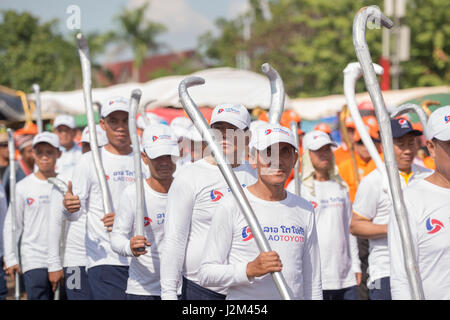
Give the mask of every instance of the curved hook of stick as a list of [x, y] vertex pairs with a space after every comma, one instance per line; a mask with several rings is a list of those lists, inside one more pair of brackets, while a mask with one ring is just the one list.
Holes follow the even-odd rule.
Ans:
[[441, 105], [440, 101], [434, 100], [425, 100], [421, 102], [421, 106], [424, 110], [429, 118], [432, 112], [431, 111], [429, 108], [430, 105], [435, 105], [439, 106]]
[[60, 193], [65, 194], [68, 190], [68, 186], [64, 181], [60, 179], [55, 177], [50, 177], [52, 178], [48, 178], [48, 182], [55, 186]]
[[390, 186], [390, 192], [392, 196], [395, 215], [400, 231], [406, 271], [409, 281], [411, 292], [413, 299], [424, 299], [424, 295], [419, 270], [416, 264], [415, 253], [412, 246], [411, 235], [409, 224], [400, 181], [396, 159], [393, 150], [393, 141], [389, 115], [387, 111], [375, 71], [373, 67], [371, 56], [365, 39], [366, 25], [369, 19], [374, 19], [382, 25], [390, 29], [394, 24], [375, 6], [369, 6], [361, 9], [355, 16], [353, 26], [353, 41], [357, 58], [361, 65], [366, 86], [371, 98], [379, 124], [388, 178]]
[[271, 99], [269, 113], [268, 117], [269, 121], [268, 122], [272, 124], [279, 124], [284, 109], [285, 97], [285, 91], [283, 82], [278, 72], [268, 63], [264, 63], [261, 67], [262, 72], [267, 76], [270, 82], [271, 92]]
[[347, 127], [346, 128], [345, 122], [348, 112], [348, 108], [345, 104], [339, 115], [339, 123], [342, 135], [343, 140], [346, 144], [348, 146], [351, 158], [352, 163], [352, 167], [356, 182], [356, 187], [358, 187], [360, 182], [359, 174], [356, 160], [353, 142], [351, 141], [350, 140]]
[[[344, 93], [347, 103], [348, 109], [354, 121], [359, 134], [371, 157], [379, 170], [384, 170], [384, 164], [373, 141], [364, 125], [357, 105], [355, 92], [357, 80], [362, 76], [362, 69], [359, 62], [353, 62], [348, 64], [343, 71], [344, 75]], [[377, 75], [383, 74], [384, 70], [382, 67], [377, 64], [373, 63], [373, 67]]]
[[[180, 100], [186, 112], [199, 132], [207, 143], [213, 154], [220, 170], [232, 192], [236, 200], [248, 223], [260, 251], [270, 251], [270, 246], [251, 207], [249, 202], [236, 176], [218, 144], [215, 140], [213, 134], [210, 132], [208, 124], [195, 103], [190, 96], [187, 90], [189, 87], [204, 84], [205, 80], [199, 77], [189, 77], [180, 82], [179, 89], [179, 94]], [[282, 298], [289, 301], [291, 298], [286, 282], [283, 276], [280, 272], [272, 273], [275, 282]]]
[[393, 119], [398, 116], [407, 113], [411, 112], [415, 112], [417, 115], [421, 123], [425, 137], [429, 138], [428, 137], [428, 132], [427, 127], [428, 117], [426, 111], [420, 106], [416, 104], [408, 103], [407, 103], [395, 108], [393, 108], [390, 117]]
[[146, 126], [149, 126], [151, 122], [150, 123], [150, 119], [147, 116], [147, 111], [150, 105], [153, 103], [157, 101], [157, 99], [152, 99], [148, 101], [147, 102], [145, 105], [140, 105], [138, 109], [141, 116], [142, 116]]
[[35, 109], [36, 115], [36, 120], [38, 129], [38, 133], [41, 133], [43, 130], [43, 125], [41, 109], [40, 90], [40, 86], [37, 84], [33, 84], [32, 87], [34, 91], [35, 95], [35, 101], [36, 111]]
[[[144, 204], [143, 183], [141, 163], [140, 148], [139, 141], [137, 133], [136, 118], [137, 112], [142, 94], [141, 90], [136, 89], [132, 91], [130, 102], [129, 115], [128, 119], [129, 131], [132, 144], [136, 182], [136, 229], [135, 234], [140, 236], [144, 236]], [[146, 249], [140, 247], [138, 251], [143, 251]]]
[[103, 199], [104, 213], [111, 213], [112, 211], [111, 202], [107, 187], [104, 169], [100, 159], [98, 147], [97, 133], [95, 125], [94, 111], [92, 101], [92, 85], [91, 66], [89, 48], [86, 40], [81, 33], [77, 33], [77, 38], [78, 50], [82, 69], [83, 85], [83, 89], [85, 108], [87, 119], [91, 149], [95, 167], [101, 190]]
[[[294, 168], [294, 178], [295, 194], [300, 197], [301, 195], [301, 191], [300, 170], [300, 155], [298, 155], [298, 157], [295, 163]], [[294, 139], [297, 146], [299, 147], [300, 143], [299, 144], [298, 129], [298, 123], [294, 121], [290, 121], [290, 128], [292, 132], [294, 135]]]

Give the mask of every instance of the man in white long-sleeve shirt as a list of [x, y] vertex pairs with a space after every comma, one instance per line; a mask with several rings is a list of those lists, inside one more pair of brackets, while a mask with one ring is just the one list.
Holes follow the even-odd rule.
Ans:
[[[5, 241], [5, 263], [7, 268], [6, 272], [14, 279], [15, 272], [23, 272], [27, 299], [32, 300], [48, 300], [53, 298], [51, 287], [48, 277], [47, 244], [48, 220], [50, 208], [50, 197], [52, 186], [46, 179], [56, 176], [55, 169], [56, 160], [60, 156], [58, 136], [46, 131], [35, 136], [32, 144], [34, 157], [38, 170], [20, 181], [16, 186], [15, 209], [15, 218], [16, 232], [15, 237], [12, 231], [12, 220], [11, 205], [8, 211], [5, 223], [4, 235]], [[21, 237], [20, 250], [21, 269], [20, 267], [16, 248]]]
[[61, 157], [57, 161], [55, 168], [55, 171], [58, 173], [73, 169], [80, 158], [82, 153], [80, 147], [74, 140], [76, 132], [76, 127], [74, 118], [70, 115], [59, 115], [54, 119], [53, 126], [54, 133], [58, 136], [60, 143], [60, 149], [62, 152]]
[[[167, 194], [173, 179], [173, 174], [176, 167], [175, 163], [180, 154], [176, 135], [167, 125], [159, 124], [151, 124], [144, 129], [142, 140], [143, 151], [141, 153], [144, 164], [148, 166], [150, 177], [143, 182], [144, 188], [144, 235], [135, 235], [136, 211], [136, 187], [132, 184], [124, 190], [116, 216], [113, 230], [111, 234], [111, 242], [113, 250], [123, 256], [131, 257], [128, 282], [126, 291], [128, 300], [160, 300], [161, 293], [160, 282], [160, 255], [163, 250], [164, 225], [167, 202]], [[145, 251], [136, 250], [147, 247]]]
[[0, 262], [2, 266], [0, 270], [0, 300], [4, 300], [6, 299], [7, 291], [7, 285], [6, 283], [5, 272], [3, 268], [3, 258], [4, 254], [3, 237], [3, 229], [7, 211], [7, 207], [6, 194], [3, 187], [1, 183], [0, 184]]
[[[207, 155], [206, 157], [180, 169], [177, 173], [168, 194], [167, 214], [164, 229], [164, 248], [161, 258], [161, 293], [162, 299], [177, 299], [177, 291], [180, 281], [182, 281], [182, 300], [225, 299], [226, 288], [218, 286], [205, 288], [199, 285], [199, 268], [211, 219], [225, 197], [232, 195], [212, 155]], [[217, 106], [213, 111], [210, 124], [212, 129], [215, 129], [223, 151], [242, 185], [252, 185], [256, 179], [255, 173], [249, 164], [243, 161], [246, 139], [239, 148], [239, 142], [242, 142], [249, 128], [250, 116], [246, 108], [242, 105], [233, 105], [226, 104]]]
[[[416, 260], [424, 292], [425, 299], [434, 300], [450, 300], [450, 193], [450, 106], [445, 106], [434, 111], [429, 118], [427, 125], [430, 135], [427, 142], [427, 147], [436, 164], [436, 169], [434, 173], [426, 178], [405, 189], [404, 194], [405, 205], [407, 210], [413, 248], [416, 254]], [[397, 222], [395, 217], [391, 213], [388, 233], [391, 273], [391, 291], [393, 299], [411, 299], [410, 287], [406, 271], [401, 241]]]
[[254, 131], [256, 135], [250, 146], [252, 165], [258, 172], [258, 179], [255, 184], [247, 187], [244, 191], [264, 233], [273, 251], [260, 253], [250, 228], [234, 197], [227, 197], [222, 205], [218, 207], [209, 231], [200, 270], [200, 282], [206, 286], [224, 286], [228, 288], [227, 299], [251, 299], [270, 300], [281, 299], [270, 272], [283, 272], [290, 293], [293, 299], [322, 299], [319, 249], [316, 232], [313, 207], [310, 202], [285, 190], [284, 186], [298, 156], [297, 148], [292, 131], [278, 125], [265, 124], [257, 127]]
[[108, 143], [105, 147], [99, 148], [100, 156], [106, 176], [106, 182], [111, 201], [112, 212], [104, 213], [102, 194], [93, 161], [92, 152], [84, 154], [75, 168], [73, 175], [73, 193], [69, 182], [69, 192], [65, 194], [64, 206], [70, 213], [76, 217], [80, 215], [80, 208], [84, 208], [87, 213], [86, 246], [88, 279], [93, 298], [97, 300], [122, 300], [126, 299], [125, 291], [127, 287], [129, 259], [114, 252], [111, 247], [110, 234], [114, 221], [115, 211], [119, 206], [120, 197], [127, 186], [135, 184], [134, 164], [128, 125], [129, 101], [122, 97], [114, 97], [106, 101], [102, 108], [101, 113], [100, 125], [106, 132]]
[[[348, 186], [339, 175], [331, 147], [336, 145], [326, 133], [319, 131], [313, 131], [306, 134], [303, 139], [302, 177], [301, 196], [310, 201], [315, 209], [315, 219], [321, 259], [321, 275], [324, 300], [357, 300], [357, 286], [360, 282], [362, 276], [356, 238], [350, 234], [349, 228], [352, 215], [351, 205], [348, 193]], [[287, 189], [292, 192], [295, 190], [295, 181], [291, 181]]]
[[[55, 291], [57, 284], [65, 279], [64, 288], [68, 300], [89, 300], [92, 298], [87, 278], [86, 265], [85, 232], [86, 234], [86, 214], [82, 214], [78, 219], [71, 221], [72, 215], [64, 216], [63, 200], [64, 196], [54, 185], [51, 195], [51, 204], [48, 231], [48, 263], [49, 281], [51, 282], [53, 291]], [[90, 151], [89, 133], [88, 127], [84, 127], [81, 140], [83, 154]], [[67, 183], [72, 180], [73, 167], [69, 166], [63, 171], [58, 174], [57, 178]], [[97, 125], [96, 125], [98, 145], [101, 147], [107, 144], [106, 132]], [[61, 235], [65, 238], [64, 243], [63, 253], [60, 253]], [[65, 219], [65, 230], [62, 232], [62, 226]]]
[[[353, 205], [353, 213], [350, 230], [353, 235], [364, 238], [369, 239], [369, 264], [368, 271], [369, 277], [368, 284], [370, 300], [391, 300], [390, 283], [390, 266], [387, 234], [389, 218], [393, 211], [393, 202], [390, 194], [388, 182], [378, 170], [374, 170], [362, 180], [358, 188]], [[413, 129], [410, 122], [401, 118], [391, 120], [391, 126], [393, 138], [394, 151], [399, 171], [399, 177], [403, 189], [430, 175], [432, 171], [412, 164], [417, 150], [416, 137], [423, 133]]]

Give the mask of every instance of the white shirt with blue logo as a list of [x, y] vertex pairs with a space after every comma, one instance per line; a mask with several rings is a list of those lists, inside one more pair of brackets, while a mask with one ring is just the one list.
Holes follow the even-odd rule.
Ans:
[[[375, 170], [362, 179], [357, 191], [353, 205], [353, 212], [358, 215], [376, 224], [384, 225], [389, 223], [390, 214], [394, 214], [394, 210], [392, 200], [388, 186], [388, 181], [385, 181], [379, 170]], [[368, 272], [369, 275], [368, 284], [382, 278], [390, 276], [390, 263], [388, 245], [388, 241], [387, 236], [375, 239], [369, 239], [369, 243]], [[429, 176], [432, 172], [431, 170], [414, 165], [411, 166], [413, 175], [408, 180], [409, 186]], [[402, 189], [406, 188], [406, 182], [399, 172], [399, 177]]]
[[3, 237], [4, 223], [6, 216], [7, 211], [7, 207], [6, 194], [3, 186], [0, 182], [0, 257], [3, 257], [4, 253]]
[[[426, 299], [433, 300], [450, 300], [450, 189], [440, 187], [423, 179], [404, 191], [405, 204], [407, 209], [413, 247], [416, 255], [418, 267]], [[401, 300], [412, 299], [405, 267], [400, 235], [397, 222], [393, 213], [390, 218], [388, 238], [391, 263], [391, 288], [392, 298]]]
[[[321, 264], [322, 280], [322, 286], [323, 290], [337, 290], [357, 285], [355, 273], [361, 272], [358, 247], [356, 237], [350, 234], [349, 228], [352, 215], [352, 209], [349, 197], [347, 191], [335, 181], [331, 180], [325, 181], [320, 181], [314, 180], [315, 196], [312, 196], [308, 189], [302, 185], [301, 190], [301, 196], [312, 203], [315, 211], [315, 219], [320, 252], [321, 261], [327, 262]], [[294, 187], [294, 183], [290, 183], [287, 190]]]
[[70, 171], [74, 169], [77, 163], [80, 159], [82, 155], [82, 151], [80, 146], [79, 146], [75, 141], [73, 146], [70, 150], [66, 151], [63, 147], [60, 148], [62, 152], [60, 158], [58, 158], [55, 166], [55, 170], [58, 174], [59, 173]]
[[[288, 286], [289, 291], [293, 299], [310, 300], [322, 300], [322, 295], [319, 249], [314, 218], [314, 211], [310, 202], [287, 191], [287, 197], [281, 201], [266, 201], [256, 197], [249, 190], [244, 191], [272, 250], [277, 252], [283, 265], [282, 272]], [[249, 279], [246, 274], [247, 264], [257, 258], [260, 252], [246, 220], [233, 197], [228, 197], [224, 203], [218, 208], [209, 231], [201, 265], [200, 278], [203, 285], [228, 287], [227, 300], [277, 300], [282, 299], [271, 274]]]
[[[51, 204], [48, 231], [48, 270], [51, 272], [62, 270], [62, 267], [67, 267], [86, 266], [87, 263], [85, 241], [86, 227], [86, 214], [82, 214], [74, 221], [70, 220], [71, 215], [64, 216], [64, 211], [63, 202], [64, 196], [57, 188], [53, 186], [51, 194]], [[58, 174], [57, 178], [67, 183], [72, 180], [73, 168]], [[60, 250], [61, 237], [64, 237], [64, 243], [63, 254]], [[66, 220], [64, 234], [62, 234], [62, 226], [64, 219]]]
[[[161, 295], [163, 299], [177, 299], [177, 289], [183, 276], [199, 285], [199, 271], [208, 232], [212, 218], [226, 197], [233, 197], [218, 167], [209, 163], [203, 159], [186, 166], [183, 166], [176, 176], [169, 191], [165, 228], [164, 249], [161, 259]], [[243, 186], [247, 186], [256, 183], [256, 174], [249, 164], [245, 163], [233, 169], [238, 179]], [[207, 288], [216, 292], [226, 294], [226, 288], [218, 286]]]
[[[95, 169], [91, 152], [86, 152], [81, 158], [74, 170], [72, 179], [73, 189], [73, 194], [79, 197], [82, 207], [87, 213], [86, 251], [87, 257], [87, 269], [95, 266], [104, 265], [129, 266], [129, 258], [121, 256], [112, 250], [110, 240], [110, 234], [101, 220], [105, 213], [103, 207], [102, 193]], [[111, 153], [102, 146], [99, 150], [106, 178], [106, 181], [111, 201], [112, 212], [116, 212], [119, 206], [121, 197], [126, 187], [135, 183], [133, 152], [127, 155], [118, 155]], [[77, 213], [68, 214], [70, 215], [80, 216], [81, 210]]]
[[[16, 238], [17, 244], [21, 236], [20, 248], [21, 270], [23, 273], [33, 269], [48, 267], [47, 258], [47, 254], [48, 248], [47, 244], [48, 228], [48, 220], [50, 209], [50, 197], [52, 186], [47, 180], [38, 179], [35, 174], [30, 174], [16, 184], [16, 220]], [[14, 248], [13, 240], [11, 218], [11, 205], [7, 213], [4, 229], [5, 263], [8, 268], [18, 263]]]
[[147, 253], [138, 257], [133, 256], [130, 246], [130, 239], [135, 235], [136, 221], [136, 189], [135, 185], [131, 185], [126, 188], [121, 198], [120, 205], [115, 217], [114, 226], [111, 236], [111, 243], [114, 251], [124, 256], [131, 257], [128, 282], [126, 292], [127, 294], [151, 296], [161, 296], [160, 277], [160, 259], [164, 235], [164, 228], [167, 200], [167, 194], [157, 192], [150, 187], [146, 181], [144, 181], [144, 196], [145, 200], [144, 223], [144, 235], [151, 244], [151, 247], [146, 247]]

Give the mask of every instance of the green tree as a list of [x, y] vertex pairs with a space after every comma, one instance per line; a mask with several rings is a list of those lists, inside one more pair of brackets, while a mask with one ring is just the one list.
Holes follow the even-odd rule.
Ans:
[[123, 47], [127, 46], [131, 48], [134, 54], [133, 73], [133, 79], [138, 82], [138, 73], [139, 69], [143, 64], [145, 59], [149, 52], [158, 50], [162, 45], [156, 41], [156, 37], [163, 32], [166, 31], [166, 27], [161, 24], [147, 21], [145, 17], [145, 12], [148, 6], [148, 3], [136, 9], [125, 10], [115, 18], [119, 23], [120, 32], [111, 32], [111, 38], [120, 43]]
[[[58, 23], [57, 19], [41, 23], [38, 18], [27, 12], [19, 13], [11, 10], [1, 12], [0, 27], [0, 84], [9, 87], [26, 92], [31, 92], [32, 83], [38, 83], [42, 91], [60, 91], [73, 90], [81, 87], [81, 69], [75, 34], [65, 37], [56, 31]], [[105, 46], [110, 40], [110, 34], [89, 33], [85, 35], [89, 44], [93, 70], [103, 71], [100, 65], [95, 62], [95, 58], [105, 50]], [[94, 85], [96, 84], [95, 77], [93, 77]]]
[[[384, 1], [378, 0], [365, 1], [341, 0], [334, 1], [322, 0], [279, 0], [270, 2], [272, 20], [268, 21], [264, 20], [258, 0], [250, 0], [250, 11], [233, 20], [220, 19], [216, 21], [220, 36], [215, 37], [210, 32], [199, 37], [200, 52], [218, 65], [236, 66], [236, 57], [243, 49], [250, 58], [252, 71], [260, 72], [261, 63], [269, 62], [277, 69], [284, 81], [287, 93], [292, 96], [318, 96], [343, 93], [343, 70], [349, 62], [357, 61], [352, 41], [352, 27], [354, 16], [360, 8], [369, 5], [378, 5], [382, 10]], [[408, 17], [405, 21], [411, 28], [411, 61], [402, 64], [404, 71], [400, 87], [448, 83], [449, 73], [448, 49], [449, 39], [449, 2], [444, 0], [409, 0]], [[381, 53], [381, 37], [382, 33], [380, 29], [368, 29], [366, 35], [373, 61], [377, 62]], [[244, 19], [252, 19], [250, 41], [244, 41], [242, 34]], [[360, 80], [357, 90], [362, 90], [365, 84]]]
[[403, 75], [400, 80], [403, 87], [447, 85], [450, 83], [450, 60], [449, 56], [450, 50], [450, 2], [443, 0], [408, 0], [407, 14], [404, 23], [410, 26], [411, 31], [410, 56], [410, 61], [402, 63]]
[[0, 35], [0, 84], [12, 88], [30, 92], [33, 83], [39, 83], [42, 90], [64, 90], [73, 89], [75, 82], [75, 78], [72, 72], [74, 65], [78, 64], [76, 48], [55, 31], [57, 20], [53, 20], [41, 24], [37, 18], [26, 12], [19, 13], [9, 10], [1, 12]]

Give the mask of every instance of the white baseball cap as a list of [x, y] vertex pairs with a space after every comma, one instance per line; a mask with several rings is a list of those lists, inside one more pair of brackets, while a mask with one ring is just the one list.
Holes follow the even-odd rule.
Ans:
[[249, 145], [250, 149], [255, 148], [260, 151], [266, 149], [273, 144], [285, 142], [293, 146], [297, 151], [298, 147], [296, 144], [294, 136], [291, 130], [278, 124], [273, 124], [265, 123], [257, 126], [252, 133], [254, 137], [253, 136]]
[[212, 125], [217, 122], [221, 122], [221, 121], [229, 123], [241, 129], [249, 128], [250, 124], [250, 115], [247, 109], [241, 104], [220, 104], [214, 108], [211, 118], [210, 125]]
[[190, 130], [193, 124], [191, 120], [189, 118], [183, 117], [176, 117], [171, 121], [170, 126], [170, 127], [174, 132], [178, 138], [184, 137], [188, 137], [188, 130]]
[[[98, 146], [100, 147], [105, 145], [108, 144], [108, 140], [106, 134], [106, 132], [102, 129], [100, 125], [97, 124], [96, 127], [97, 138], [98, 142]], [[89, 129], [87, 125], [83, 130], [82, 135], [81, 141], [79, 142], [90, 143]]]
[[324, 132], [316, 130], [309, 132], [304, 136], [302, 141], [302, 145], [305, 150], [307, 149], [310, 150], [315, 151], [321, 148], [326, 145], [331, 144], [332, 146], [337, 147], [337, 144], [331, 140], [330, 136]]
[[429, 135], [428, 139], [432, 139], [435, 138], [441, 141], [450, 141], [450, 104], [439, 108], [434, 111], [430, 116], [427, 123], [427, 130]]
[[177, 138], [175, 134], [168, 125], [162, 124], [152, 124], [154, 125], [147, 126], [144, 130], [142, 138], [142, 147], [147, 155], [152, 159], [165, 155], [171, 155], [179, 157], [180, 156]]
[[118, 111], [123, 111], [129, 113], [129, 100], [123, 97], [117, 96], [118, 97], [113, 97], [106, 100], [106, 102], [102, 105], [101, 110], [101, 116], [102, 118], [106, 118], [107, 116], [113, 112]]
[[53, 126], [54, 129], [61, 125], [64, 125], [72, 129], [74, 129], [76, 128], [75, 121], [73, 117], [69, 115], [59, 115], [54, 119]]
[[59, 139], [57, 135], [56, 134], [45, 131], [38, 134], [33, 138], [32, 147], [34, 148], [37, 144], [42, 143], [47, 143], [56, 148], [59, 149], [60, 145]]
[[[167, 122], [164, 118], [159, 116], [154, 113], [150, 112], [149, 112], [145, 114], [148, 120], [149, 119], [150, 124], [167, 124]], [[140, 114], [137, 119], [137, 124], [136, 122], [137, 127], [141, 129], [145, 129], [146, 125], [145, 121], [142, 115]]]

